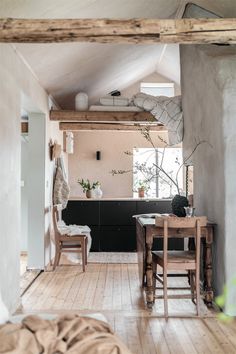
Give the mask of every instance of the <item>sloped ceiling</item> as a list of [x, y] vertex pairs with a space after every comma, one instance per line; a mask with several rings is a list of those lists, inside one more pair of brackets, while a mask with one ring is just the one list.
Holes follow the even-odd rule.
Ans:
[[[63, 109], [74, 109], [74, 97], [78, 91], [88, 92], [90, 103], [95, 102], [99, 97], [115, 89], [121, 90], [125, 88], [149, 74], [156, 71], [179, 84], [179, 53], [177, 45], [123, 45], [80, 43], [71, 43], [69, 44], [24, 44], [16, 45], [16, 48], [28, 63], [44, 88], [52, 95]], [[37, 18], [157, 18], [166, 18], [181, 17], [186, 1], [182, 0], [42, 0], [38, 1], [32, 0], [0, 0], [0, 17]], [[224, 17], [231, 17], [236, 16], [236, 0], [199, 0], [193, 2]]]
[[42, 84], [52, 95], [62, 108], [67, 109], [74, 108], [74, 95], [80, 91], [85, 92], [89, 95], [90, 104], [96, 102], [99, 96], [103, 96], [113, 90], [117, 89], [121, 90], [138, 80], [155, 71], [158, 60], [164, 47], [160, 45], [152, 45], [134, 46], [126, 45], [71, 43], [73, 44], [41, 45], [23, 45], [17, 46], [18, 49], [27, 60], [29, 64], [33, 69]]

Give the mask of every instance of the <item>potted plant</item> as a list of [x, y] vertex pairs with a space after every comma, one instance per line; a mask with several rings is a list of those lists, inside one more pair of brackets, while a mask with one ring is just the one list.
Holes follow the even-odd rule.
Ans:
[[137, 185], [138, 197], [141, 198], [145, 197], [145, 193], [148, 189], [149, 188], [148, 183], [147, 181], [143, 180], [139, 180]]
[[88, 179], [84, 180], [82, 177], [82, 179], [78, 179], [78, 182], [81, 187], [82, 187], [83, 191], [83, 193], [86, 193], [86, 197], [88, 198], [92, 198], [93, 196], [93, 191], [99, 184], [99, 182], [98, 181], [94, 182], [90, 182], [90, 180]]

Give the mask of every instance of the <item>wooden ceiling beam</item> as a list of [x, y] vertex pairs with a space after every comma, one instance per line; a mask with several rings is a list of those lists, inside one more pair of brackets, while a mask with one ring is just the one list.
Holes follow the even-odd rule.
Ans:
[[50, 113], [50, 120], [57, 121], [70, 122], [68, 121], [84, 122], [88, 121], [93, 122], [113, 122], [117, 121], [118, 122], [122, 121], [135, 122], [147, 122], [156, 121], [152, 114], [148, 112], [143, 111], [139, 112], [121, 111], [77, 111], [55, 110], [51, 110]]
[[22, 19], [6, 18], [0, 20], [0, 42], [25, 43], [42, 43], [65, 42], [85, 42], [108, 43], [131, 43], [136, 44], [167, 43], [198, 44], [215, 43], [236, 44], [236, 18], [194, 19], [129, 19], [125, 20], [99, 19]]
[[167, 129], [162, 125], [151, 125], [145, 124], [147, 125], [131, 124], [109, 123], [68, 123], [60, 122], [59, 126], [61, 131], [91, 131], [96, 130], [105, 131], [140, 131], [143, 127], [148, 126], [151, 132], [152, 131], [164, 131]]

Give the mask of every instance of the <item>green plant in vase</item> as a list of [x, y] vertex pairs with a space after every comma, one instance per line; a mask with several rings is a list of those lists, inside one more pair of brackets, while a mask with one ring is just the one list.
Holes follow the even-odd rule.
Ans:
[[78, 184], [82, 187], [83, 191], [83, 193], [85, 193], [87, 198], [92, 198], [93, 196], [93, 192], [99, 184], [99, 181], [93, 182], [92, 182], [88, 179], [86, 179], [86, 180], [82, 178], [83, 179], [78, 179]]
[[145, 180], [139, 180], [136, 186], [135, 187], [134, 191], [136, 192], [137, 190], [138, 194], [138, 197], [142, 198], [145, 197], [145, 192], [148, 191], [149, 187], [149, 182]]

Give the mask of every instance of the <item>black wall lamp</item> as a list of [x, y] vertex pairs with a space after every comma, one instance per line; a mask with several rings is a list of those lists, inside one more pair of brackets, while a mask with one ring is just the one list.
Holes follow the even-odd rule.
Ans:
[[101, 160], [101, 151], [96, 151], [96, 160]]

